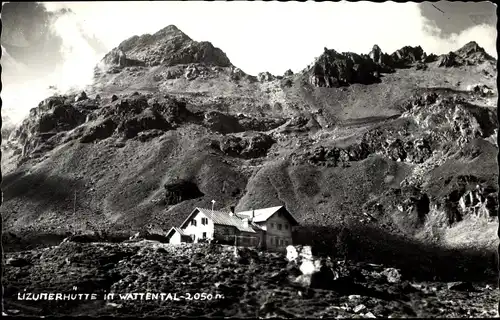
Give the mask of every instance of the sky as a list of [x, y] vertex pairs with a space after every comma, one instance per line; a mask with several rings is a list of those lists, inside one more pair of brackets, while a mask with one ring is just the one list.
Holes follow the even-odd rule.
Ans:
[[[106, 2], [47, 3], [46, 7], [53, 10], [62, 7], [70, 7], [83, 22], [88, 31], [97, 35], [109, 48], [116, 47], [121, 41], [134, 35], [153, 33], [170, 24], [175, 25], [194, 40], [211, 42], [225, 52], [233, 63], [247, 73], [255, 75], [259, 72], [268, 71], [274, 74], [282, 74], [288, 69], [298, 71], [305, 67], [327, 47], [340, 51], [350, 51], [367, 54], [375, 43], [390, 53], [406, 45], [421, 45], [425, 51], [440, 54], [457, 49], [471, 40], [475, 40], [491, 54], [496, 56], [496, 21], [494, 5], [488, 2], [480, 3], [466, 3], [462, 6], [448, 2], [419, 4], [415, 3], [331, 2], [248, 2], [244, 1], [218, 2], [185, 1], [181, 2], [159, 1], [121, 2]], [[473, 21], [466, 15], [470, 12], [483, 15], [482, 20]]]
[[[28, 83], [3, 80], [8, 95], [25, 98], [15, 103], [17, 109], [9, 108], [9, 116], [17, 122], [47, 94], [48, 84], [54, 85], [62, 90], [82, 87], [91, 81], [93, 68], [105, 53], [96, 51], [82, 38], [80, 30], [99, 39], [109, 51], [131, 36], [155, 32], [170, 24], [175, 25], [194, 40], [210, 42], [223, 50], [234, 65], [251, 75], [267, 71], [279, 76], [289, 69], [297, 73], [315, 60], [323, 51], [324, 47], [342, 52], [368, 53], [375, 43], [385, 52], [391, 53], [405, 45], [420, 46], [428, 53], [442, 54], [457, 49], [473, 39], [496, 58], [496, 6], [490, 2], [473, 3], [449, 2], [441, 1], [432, 3], [315, 2], [274, 2], [218, 1], [212, 2], [190, 1], [128, 1], [124, 2], [45, 2], [45, 7], [50, 11], [66, 8], [70, 9], [76, 14], [58, 19], [52, 26], [57, 34], [63, 38], [62, 59], [53, 73], [45, 77], [39, 76], [29, 83], [31, 95], [17, 94], [26, 90]], [[3, 91], [2, 98], [7, 95]]]

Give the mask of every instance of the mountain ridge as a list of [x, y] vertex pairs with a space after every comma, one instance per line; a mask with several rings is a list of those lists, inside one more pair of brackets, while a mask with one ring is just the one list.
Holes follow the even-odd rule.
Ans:
[[[3, 187], [5, 197], [2, 209], [7, 231], [84, 232], [90, 231], [131, 232], [146, 228], [166, 230], [184, 219], [194, 206], [207, 206], [213, 198], [221, 208], [236, 206], [239, 210], [284, 204], [306, 225], [340, 225], [371, 223], [365, 213], [377, 219], [374, 223], [381, 228], [416, 240], [459, 246], [468, 242], [455, 231], [466, 229], [469, 234], [478, 236], [474, 246], [491, 248], [495, 240], [487, 237], [495, 232], [491, 223], [498, 201], [491, 189], [497, 189], [491, 176], [497, 174], [495, 158], [496, 96], [493, 75], [496, 71], [473, 42], [455, 56], [477, 64], [457, 63], [444, 67], [440, 56], [427, 55], [420, 47], [404, 47], [389, 56], [375, 45], [369, 54], [340, 53], [329, 48], [302, 72], [276, 76], [267, 73], [256, 77], [248, 75], [233, 65], [221, 50], [191, 39], [176, 28], [169, 26], [152, 35], [130, 37], [102, 59], [110, 68], [97, 68], [94, 84], [86, 91], [50, 97], [44, 100], [12, 135], [2, 152], [10, 157], [2, 160], [5, 172]], [[470, 229], [479, 214], [485, 225], [476, 231]], [[171, 190], [187, 194], [184, 201], [176, 202]], [[445, 197], [451, 197], [454, 207], [443, 207]], [[437, 196], [431, 194], [439, 188], [447, 191]], [[470, 181], [478, 181], [479, 189], [472, 188]], [[469, 202], [470, 194], [480, 200]], [[445, 168], [455, 168], [459, 175]], [[428, 197], [429, 206], [422, 204]]]

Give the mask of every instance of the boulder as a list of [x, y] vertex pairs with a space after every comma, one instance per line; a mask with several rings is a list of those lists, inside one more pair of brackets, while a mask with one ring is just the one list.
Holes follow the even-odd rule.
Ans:
[[358, 306], [354, 307], [353, 311], [356, 313], [358, 313], [366, 309], [366, 306], [363, 304], [359, 304], [361, 305], [356, 305]]
[[185, 70], [184, 77], [188, 80], [193, 80], [203, 75], [203, 71], [198, 67], [195, 65], [189, 65]]
[[391, 283], [399, 283], [401, 280], [401, 276], [400, 271], [394, 268], [386, 268], [380, 273], [386, 277], [388, 282]]

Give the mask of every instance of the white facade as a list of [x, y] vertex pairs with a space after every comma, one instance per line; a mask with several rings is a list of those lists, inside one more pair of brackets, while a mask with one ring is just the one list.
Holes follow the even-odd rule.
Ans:
[[[214, 233], [214, 225], [212, 219], [201, 212], [197, 211], [192, 217], [185, 228], [182, 229], [186, 235], [190, 235], [195, 243], [200, 239], [213, 239]], [[194, 220], [195, 224], [192, 224]]]

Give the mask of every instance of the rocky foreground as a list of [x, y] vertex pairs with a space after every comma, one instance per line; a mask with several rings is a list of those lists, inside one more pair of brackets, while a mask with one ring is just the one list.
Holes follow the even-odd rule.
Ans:
[[[419, 282], [399, 270], [379, 265], [307, 256], [303, 250], [295, 260], [284, 252], [261, 252], [240, 249], [235, 251], [234, 247], [204, 244], [169, 245], [153, 241], [142, 240], [119, 243], [79, 243], [68, 241], [49, 248], [5, 254], [8, 268], [4, 268], [4, 312], [8, 315], [65, 315], [158, 316], [259, 317], [263, 318], [274, 317], [286, 318], [301, 317], [315, 318], [332, 317], [496, 317], [499, 296], [494, 283], [440, 282]], [[49, 296], [33, 301], [37, 293], [72, 294], [64, 301], [54, 295], [49, 302]], [[108, 293], [115, 293], [113, 300]]]

